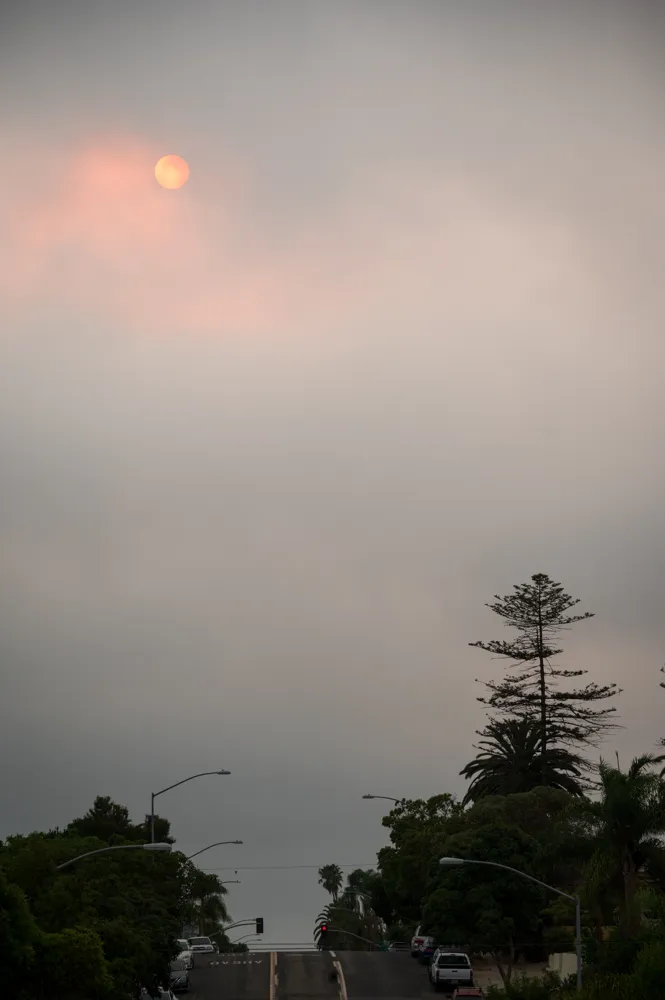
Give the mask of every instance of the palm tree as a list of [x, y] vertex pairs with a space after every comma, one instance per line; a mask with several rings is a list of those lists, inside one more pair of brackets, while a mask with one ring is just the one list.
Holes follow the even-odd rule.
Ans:
[[598, 844], [592, 860], [593, 868], [607, 873], [604, 879], [608, 888], [619, 886], [619, 908], [620, 924], [629, 936], [639, 929], [641, 914], [637, 912], [638, 889], [646, 879], [662, 883], [665, 872], [665, 783], [662, 776], [653, 769], [665, 760], [665, 756], [646, 754], [634, 759], [627, 772], [622, 772], [619, 767], [612, 767], [602, 760], [599, 767], [601, 798], [598, 802], [586, 801], [581, 809]]
[[222, 897], [227, 891], [216, 875], [195, 868], [189, 885], [190, 913], [199, 930], [199, 934], [210, 934], [218, 931], [221, 924], [229, 922], [229, 916], [226, 904]]
[[336, 903], [340, 890], [343, 884], [343, 876], [341, 868], [336, 864], [329, 864], [321, 867], [318, 872], [319, 876], [318, 882], [332, 897]]
[[481, 753], [463, 768], [460, 774], [471, 781], [464, 800], [464, 804], [492, 795], [504, 795], [529, 791], [543, 785], [564, 790], [575, 796], [583, 796], [584, 789], [583, 772], [588, 766], [582, 758], [567, 749], [547, 743], [543, 754], [541, 726], [537, 719], [492, 719], [481, 734], [482, 738], [476, 748]]

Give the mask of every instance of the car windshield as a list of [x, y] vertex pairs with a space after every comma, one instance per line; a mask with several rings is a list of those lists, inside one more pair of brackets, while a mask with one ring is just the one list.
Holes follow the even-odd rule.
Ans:
[[185, 950], [185, 951], [189, 949], [189, 942], [185, 939], [178, 939], [176, 943], [180, 948], [181, 950]]
[[198, 937], [190, 939], [190, 946], [205, 945], [210, 945], [210, 939], [206, 937]]
[[174, 960], [171, 964], [171, 972], [180, 972], [186, 970], [186, 966], [185, 962], [178, 960]]
[[451, 968], [468, 967], [470, 963], [467, 956], [464, 954], [442, 954], [437, 961], [437, 966], [441, 968]]

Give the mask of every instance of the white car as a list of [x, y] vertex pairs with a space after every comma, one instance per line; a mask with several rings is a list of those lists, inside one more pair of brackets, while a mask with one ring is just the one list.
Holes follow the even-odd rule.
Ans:
[[421, 928], [417, 927], [414, 935], [411, 940], [410, 947], [411, 957], [417, 957], [420, 951], [425, 938], [425, 936], [421, 934]]
[[189, 947], [193, 955], [204, 953], [205, 954], [211, 954], [215, 952], [215, 949], [209, 937], [200, 936], [198, 937], [193, 937], [189, 939]]
[[190, 948], [189, 941], [186, 939], [176, 939], [176, 946], [180, 949], [177, 955], [177, 959], [184, 962], [188, 971], [194, 967], [194, 961], [192, 952]]
[[436, 990], [443, 989], [449, 992], [459, 986], [473, 987], [474, 983], [473, 971], [470, 959], [467, 953], [446, 951], [438, 949], [433, 958], [429, 974], [432, 985]]

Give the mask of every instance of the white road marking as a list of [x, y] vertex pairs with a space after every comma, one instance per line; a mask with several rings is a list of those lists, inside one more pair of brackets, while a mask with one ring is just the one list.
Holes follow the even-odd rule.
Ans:
[[276, 996], [277, 980], [277, 953], [271, 951], [270, 954], [269, 988], [269, 1000], [275, 1000]]
[[341, 964], [336, 958], [336, 957], [332, 951], [331, 954], [335, 959], [333, 965], [337, 973], [338, 978], [339, 992], [340, 1000], [348, 1000], [347, 988], [343, 971]]

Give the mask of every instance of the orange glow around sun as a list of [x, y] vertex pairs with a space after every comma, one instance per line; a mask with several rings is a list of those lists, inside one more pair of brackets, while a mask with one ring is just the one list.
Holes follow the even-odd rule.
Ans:
[[162, 187], [170, 190], [174, 190], [183, 186], [187, 181], [189, 177], [189, 167], [186, 161], [180, 156], [174, 154], [170, 154], [160, 158], [155, 166], [155, 177], [157, 181]]

